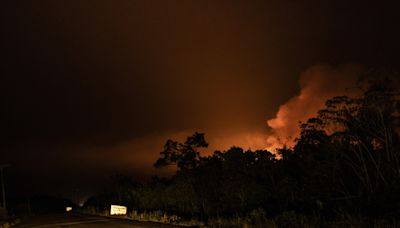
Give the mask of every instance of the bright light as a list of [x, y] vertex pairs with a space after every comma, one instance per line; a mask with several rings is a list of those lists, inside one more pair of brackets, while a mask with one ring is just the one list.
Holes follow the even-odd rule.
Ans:
[[66, 207], [66, 211], [68, 212], [72, 211], [72, 207]]
[[118, 205], [111, 205], [110, 215], [126, 215], [127, 213], [127, 207]]

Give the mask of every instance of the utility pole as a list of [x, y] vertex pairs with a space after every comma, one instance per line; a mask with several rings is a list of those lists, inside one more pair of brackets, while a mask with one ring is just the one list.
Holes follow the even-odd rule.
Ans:
[[0, 165], [1, 179], [2, 196], [2, 207], [3, 207], [5, 211], [7, 211], [6, 207], [6, 203], [5, 186], [4, 176], [3, 172], [4, 168], [6, 168], [10, 166], [11, 165]]

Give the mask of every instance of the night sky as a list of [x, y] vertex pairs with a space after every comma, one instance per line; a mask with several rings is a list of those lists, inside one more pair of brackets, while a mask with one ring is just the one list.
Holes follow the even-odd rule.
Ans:
[[[77, 189], [88, 194], [101, 186], [111, 173], [122, 172], [143, 180], [158, 172], [152, 166], [167, 138], [182, 139], [196, 131], [204, 132], [210, 144], [210, 152], [215, 149], [226, 149], [233, 145], [254, 149], [270, 147], [268, 137], [280, 130], [270, 128], [286, 128], [279, 133], [293, 136], [298, 121], [315, 113], [325, 99], [352, 85], [360, 73], [371, 68], [389, 68], [399, 71], [400, 34], [399, 30], [400, 16], [397, 5], [383, 2], [351, 1], [203, 1], [51, 1], [9, 1], [0, 5], [1, 50], [0, 77], [1, 127], [0, 164], [12, 164], [7, 172], [8, 190], [17, 195], [34, 192], [69, 194]], [[287, 121], [267, 121], [281, 118], [278, 113], [293, 106]], [[302, 94], [315, 100], [298, 102]]]

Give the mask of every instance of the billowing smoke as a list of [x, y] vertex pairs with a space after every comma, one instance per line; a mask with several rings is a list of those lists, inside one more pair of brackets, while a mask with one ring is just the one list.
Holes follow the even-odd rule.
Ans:
[[267, 139], [268, 146], [267, 149], [273, 151], [284, 146], [293, 147], [295, 138], [299, 136], [300, 131], [299, 126], [299, 121], [303, 122], [317, 114], [318, 110], [323, 108], [326, 100], [335, 96], [346, 95], [350, 95], [357, 93], [356, 82], [363, 70], [362, 66], [346, 64], [335, 67], [324, 65], [318, 65], [311, 67], [302, 73], [299, 81], [300, 87], [300, 93], [288, 100], [285, 104], [281, 105], [275, 117], [267, 121], [268, 126], [272, 129], [270, 134]]

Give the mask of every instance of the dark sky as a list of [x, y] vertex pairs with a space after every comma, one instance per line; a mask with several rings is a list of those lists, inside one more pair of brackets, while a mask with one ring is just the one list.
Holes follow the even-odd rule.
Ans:
[[170, 137], [181, 138], [195, 131], [204, 131], [213, 148], [226, 148], [232, 145], [255, 148], [264, 147], [264, 137], [268, 131], [266, 121], [275, 115], [280, 105], [299, 92], [299, 78], [302, 72], [317, 64], [326, 64], [333, 67], [343, 64], [360, 64], [367, 68], [384, 67], [399, 69], [400, 34], [398, 29], [400, 20], [397, 5], [381, 2], [372, 4], [367, 1], [214, 1], [147, 1], [50, 1], [9, 1], [1, 4], [1, 44], [0, 82], [1, 122], [1, 152], [0, 163], [10, 163], [9, 176], [10, 188], [25, 192], [34, 191], [66, 192], [73, 188], [85, 189], [95, 185], [112, 172], [126, 172], [141, 178], [155, 173], [150, 164], [156, 159], [164, 141]]

